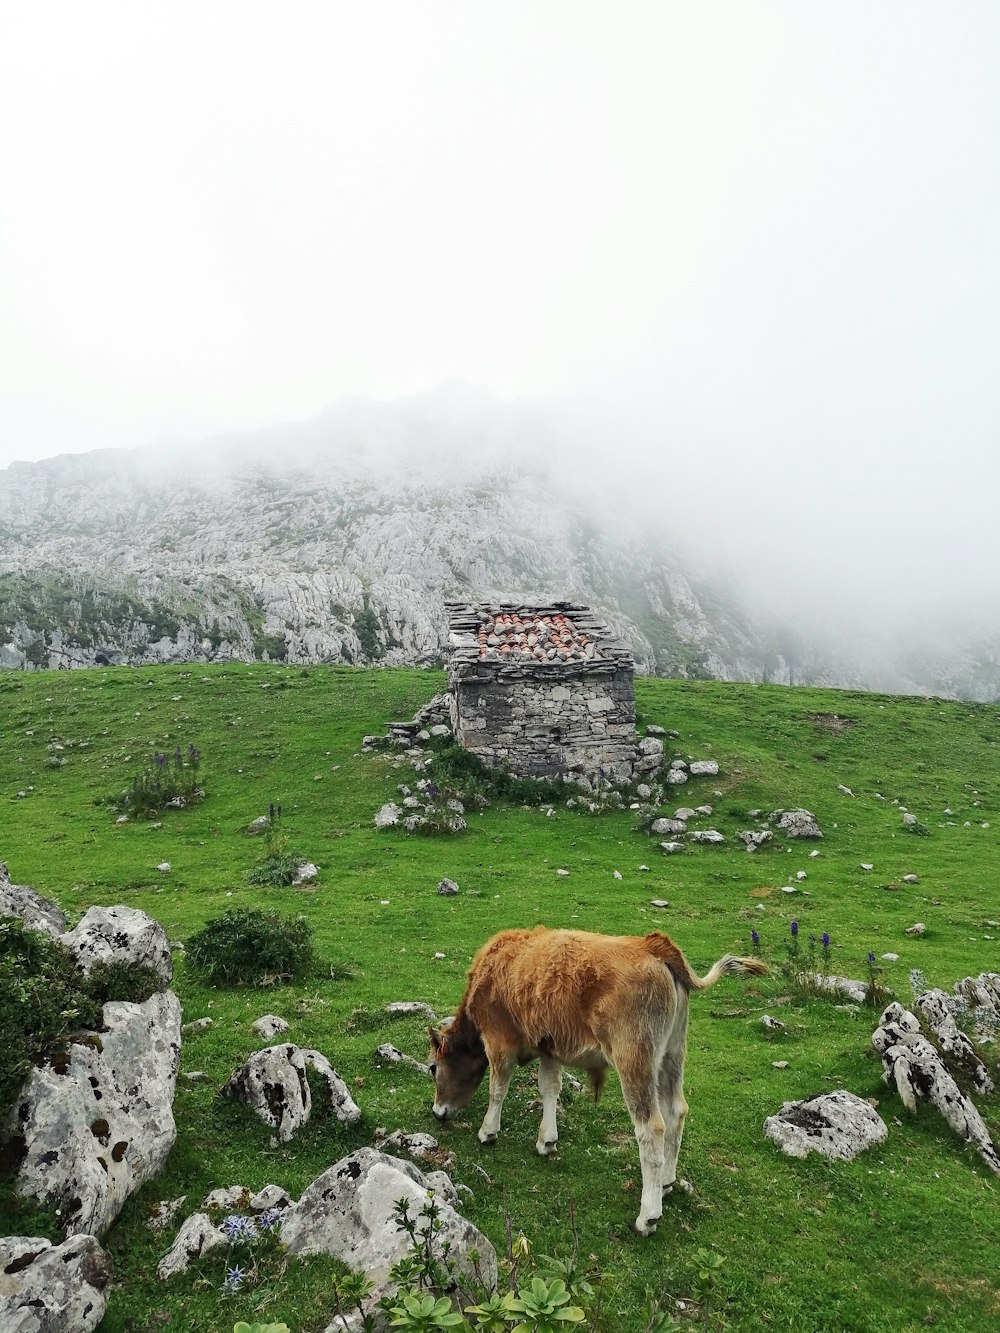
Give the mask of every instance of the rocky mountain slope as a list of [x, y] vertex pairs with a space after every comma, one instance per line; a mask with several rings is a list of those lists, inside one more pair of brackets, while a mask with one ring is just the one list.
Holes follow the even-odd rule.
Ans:
[[[486, 597], [578, 600], [593, 605], [634, 648], [639, 669], [658, 674], [851, 685], [880, 684], [862, 664], [803, 644], [790, 633], [766, 632], [718, 590], [684, 570], [658, 530], [636, 520], [627, 505], [552, 448], [543, 424], [510, 408], [427, 399], [405, 405], [345, 403], [314, 421], [190, 447], [95, 452], [12, 466], [0, 474], [0, 667], [21, 668], [260, 658], [290, 662], [427, 663], [440, 661], [446, 638], [445, 600]], [[934, 684], [896, 674], [893, 687], [921, 689]]]

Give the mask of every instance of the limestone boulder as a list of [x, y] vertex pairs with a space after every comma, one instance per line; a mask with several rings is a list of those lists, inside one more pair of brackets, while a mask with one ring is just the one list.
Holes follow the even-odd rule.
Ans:
[[166, 1280], [178, 1273], [186, 1271], [192, 1261], [205, 1254], [226, 1248], [229, 1242], [224, 1232], [212, 1220], [207, 1213], [195, 1213], [186, 1219], [179, 1230], [170, 1251], [158, 1262], [156, 1272], [159, 1280]]
[[824, 836], [813, 814], [802, 808], [772, 811], [768, 817], [768, 822], [774, 825], [788, 838], [820, 839]]
[[180, 1003], [172, 992], [157, 992], [143, 1003], [109, 1002], [103, 1010], [104, 1029], [88, 1044], [73, 1043], [65, 1073], [48, 1066], [33, 1069], [16, 1102], [2, 1137], [23, 1139], [24, 1155], [15, 1187], [19, 1195], [55, 1203], [68, 1235], [102, 1235], [117, 1216], [126, 1199], [162, 1169], [176, 1136], [172, 1107], [180, 1052]]
[[689, 768], [690, 775], [693, 777], [702, 776], [717, 776], [719, 773], [719, 765], [717, 761], [713, 760], [698, 760], [690, 763]]
[[289, 1030], [289, 1023], [279, 1016], [272, 1014], [266, 1014], [255, 1020], [251, 1026], [252, 1030], [257, 1036], [270, 1041], [276, 1036]]
[[0, 915], [16, 916], [27, 926], [55, 936], [61, 935], [66, 929], [66, 918], [56, 904], [43, 897], [30, 887], [12, 884], [6, 864], [0, 861]]
[[786, 1155], [802, 1158], [813, 1152], [833, 1159], [849, 1161], [867, 1149], [884, 1141], [888, 1134], [887, 1126], [869, 1103], [845, 1090], [835, 1090], [798, 1101], [784, 1103], [778, 1113], [765, 1121], [764, 1132]]
[[958, 1027], [955, 1016], [956, 1004], [955, 999], [939, 989], [930, 989], [917, 996], [916, 1005], [937, 1041], [944, 1057], [952, 1069], [958, 1068], [963, 1071], [978, 1095], [985, 1095], [994, 1092], [994, 1083], [989, 1071], [969, 1037]]
[[163, 926], [143, 911], [120, 905], [109, 907], [91, 907], [75, 928], [62, 936], [62, 941], [76, 956], [83, 971], [89, 973], [96, 962], [131, 962], [152, 968], [159, 978], [161, 992], [169, 987], [172, 976], [172, 960], [169, 942]]
[[[371, 1148], [362, 1148], [338, 1162], [309, 1185], [297, 1204], [292, 1205], [283, 1215], [282, 1240], [292, 1255], [326, 1253], [334, 1255], [355, 1270], [362, 1270], [379, 1286], [386, 1285], [391, 1267], [403, 1257], [409, 1247], [409, 1238], [396, 1227], [395, 1201], [407, 1198], [411, 1217], [417, 1220], [430, 1195], [431, 1182], [415, 1165]], [[495, 1286], [497, 1275], [496, 1253], [490, 1241], [441, 1197], [437, 1197], [442, 1242], [447, 1242], [460, 1269], [472, 1274], [471, 1251], [477, 1250], [479, 1274], [487, 1287]], [[427, 1223], [418, 1221], [421, 1230]]]
[[748, 852], [754, 852], [761, 846], [772, 840], [772, 834], [770, 830], [748, 830], [739, 832], [737, 836], [745, 845]]
[[47, 1239], [27, 1237], [0, 1237], [0, 1328], [5, 1333], [91, 1333], [103, 1319], [107, 1302], [106, 1292], [113, 1274], [112, 1258], [92, 1235], [76, 1235], [55, 1246]]
[[995, 1174], [1000, 1175], [1000, 1156], [977, 1109], [956, 1083], [939, 1052], [921, 1032], [918, 1019], [896, 1002], [885, 1008], [871, 1042], [882, 1057], [884, 1082], [897, 1091], [904, 1105], [911, 1113], [915, 1113], [918, 1098], [925, 1098], [935, 1106], [953, 1131], [977, 1150], [985, 1163]]
[[993, 1041], [1000, 1026], [1000, 974], [983, 972], [976, 977], [968, 976], [955, 983], [954, 990], [957, 999], [967, 1007], [973, 1020], [976, 1039], [982, 1041]]
[[672, 835], [684, 835], [687, 831], [687, 824], [686, 820], [675, 818], [659, 818], [654, 820], [650, 826], [650, 833], [657, 836]]
[[240, 1070], [236, 1072], [222, 1089], [223, 1095], [245, 1102], [263, 1121], [274, 1129], [279, 1142], [288, 1143], [309, 1120], [312, 1109], [312, 1096], [306, 1070], [311, 1067], [323, 1080], [327, 1105], [342, 1123], [353, 1124], [360, 1120], [361, 1112], [344, 1083], [330, 1063], [320, 1052], [289, 1043], [267, 1048], [252, 1055]]

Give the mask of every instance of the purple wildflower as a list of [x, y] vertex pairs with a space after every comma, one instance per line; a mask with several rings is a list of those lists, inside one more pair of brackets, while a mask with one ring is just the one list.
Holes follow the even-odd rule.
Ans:
[[235, 1266], [226, 1270], [224, 1289], [225, 1291], [234, 1292], [239, 1290], [246, 1275], [246, 1270], [239, 1266]]
[[252, 1242], [257, 1236], [257, 1225], [253, 1219], [241, 1214], [233, 1214], [224, 1218], [220, 1227], [231, 1244], [238, 1244], [245, 1241]]
[[793, 919], [790, 924], [790, 931], [793, 939], [797, 939], [799, 931], [799, 928], [797, 920]]
[[868, 951], [868, 960], [869, 964], [874, 964], [876, 960], [876, 957], [873, 951]]
[[751, 936], [753, 946], [758, 946], [760, 942], [760, 938], [758, 933], [756, 929], [751, 929]]
[[275, 806], [272, 801], [269, 805], [269, 818], [273, 821], [275, 817]]
[[830, 946], [830, 937], [828, 932], [824, 932], [821, 938], [822, 947], [826, 950], [828, 950]]

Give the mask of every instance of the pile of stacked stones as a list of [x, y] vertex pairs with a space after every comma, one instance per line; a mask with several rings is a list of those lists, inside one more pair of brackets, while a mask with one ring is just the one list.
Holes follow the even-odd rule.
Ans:
[[495, 615], [487, 615], [478, 631], [481, 660], [494, 660], [532, 658], [539, 661], [591, 661], [597, 654], [597, 645], [592, 637], [577, 629], [569, 618], [557, 612], [550, 614], [520, 614], [516, 612], [500, 612]]

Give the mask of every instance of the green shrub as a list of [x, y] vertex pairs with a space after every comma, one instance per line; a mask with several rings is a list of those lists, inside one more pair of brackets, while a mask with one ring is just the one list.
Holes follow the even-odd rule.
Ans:
[[32, 1065], [64, 1055], [70, 1036], [81, 1029], [96, 1028], [101, 1024], [101, 1004], [89, 993], [88, 983], [72, 954], [56, 938], [25, 926], [18, 918], [0, 915], [0, 1123], [4, 1119]]
[[311, 927], [303, 917], [282, 914], [275, 910], [238, 908], [228, 910], [220, 917], [209, 920], [203, 929], [188, 940], [186, 958], [194, 972], [209, 982], [228, 984], [271, 982], [307, 975], [312, 969], [314, 960]]
[[464, 800], [475, 794], [523, 805], [549, 804], [564, 799], [576, 790], [574, 786], [555, 779], [534, 779], [516, 776], [485, 764], [477, 755], [452, 741], [452, 739], [434, 747], [433, 769], [435, 781], [443, 787], [448, 784], [458, 789]]
[[193, 744], [189, 744], [184, 752], [178, 744], [172, 755], [155, 751], [143, 772], [135, 776], [127, 788], [117, 794], [97, 799], [96, 804], [106, 806], [115, 811], [137, 817], [149, 817], [170, 806], [182, 807], [200, 802], [205, 797], [199, 774], [201, 754]]
[[153, 968], [131, 960], [117, 960], [109, 962], [103, 960], [94, 963], [86, 980], [86, 989], [93, 999], [101, 1005], [110, 1001], [125, 1001], [141, 1004], [159, 989], [159, 976]]

